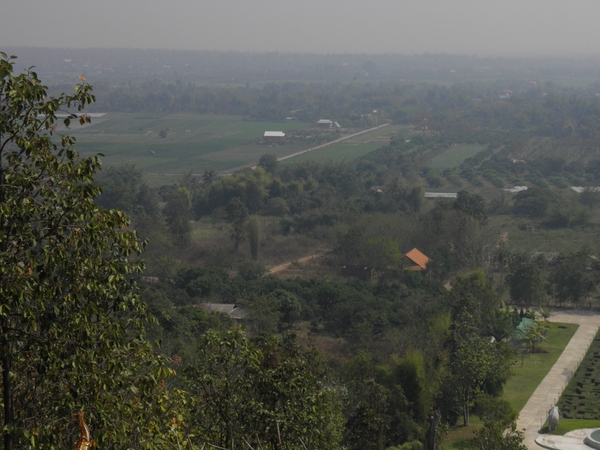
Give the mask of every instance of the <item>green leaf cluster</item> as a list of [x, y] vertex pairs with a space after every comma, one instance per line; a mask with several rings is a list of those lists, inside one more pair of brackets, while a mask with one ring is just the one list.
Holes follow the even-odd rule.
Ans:
[[100, 157], [80, 158], [74, 148], [75, 140], [62, 132], [57, 113], [67, 113], [62, 125], [67, 126], [76, 118], [82, 125], [90, 121], [89, 116], [74, 113], [95, 100], [87, 83], [76, 85], [75, 94], [50, 97], [33, 70], [13, 75], [14, 59], [0, 53], [0, 365], [3, 381], [1, 395], [4, 448], [69, 448], [78, 439], [74, 412], [84, 410], [95, 440], [101, 448], [158, 448], [156, 442], [166, 436], [163, 424], [172, 406], [162, 382], [173, 373], [144, 337], [144, 327], [148, 320], [145, 309], [138, 296], [132, 276], [143, 269], [143, 264], [135, 258], [144, 248], [136, 233], [128, 230], [129, 220], [122, 212], [98, 207], [94, 200], [102, 189], [93, 185], [93, 176], [100, 168]]

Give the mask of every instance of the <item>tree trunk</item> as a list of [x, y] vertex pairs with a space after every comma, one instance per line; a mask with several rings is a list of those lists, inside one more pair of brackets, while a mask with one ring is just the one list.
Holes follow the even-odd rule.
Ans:
[[[6, 347], [3, 349], [2, 364], [3, 391], [4, 413], [4, 427], [9, 429], [14, 423], [13, 403], [12, 394], [12, 389], [10, 377], [10, 360], [9, 343], [6, 343]], [[12, 431], [6, 430], [4, 433], [4, 450], [13, 450], [13, 435]]]
[[425, 450], [438, 450], [437, 433], [438, 429], [441, 418], [441, 414], [440, 411], [435, 411], [433, 415], [429, 417], [429, 428], [427, 434], [425, 445]]
[[[10, 353], [10, 341], [6, 331], [8, 324], [8, 320], [6, 315], [2, 321], [2, 340], [4, 345], [2, 349], [2, 371], [3, 387], [4, 417], [4, 427], [9, 429], [14, 423], [13, 397], [12, 388], [10, 377], [11, 364]], [[6, 430], [4, 433], [4, 450], [13, 450], [13, 431]], [[0, 163], [0, 202], [4, 202], [4, 191], [2, 188], [5, 184], [5, 177], [4, 168]], [[2, 250], [6, 251], [6, 238], [2, 244]], [[4, 229], [4, 223], [2, 223], [0, 228]], [[3, 136], [0, 133], [0, 144]], [[3, 157], [0, 152], [0, 159]]]
[[464, 425], [465, 427], [469, 426], [469, 401], [470, 397], [468, 389], [464, 394], [463, 399], [463, 415]]

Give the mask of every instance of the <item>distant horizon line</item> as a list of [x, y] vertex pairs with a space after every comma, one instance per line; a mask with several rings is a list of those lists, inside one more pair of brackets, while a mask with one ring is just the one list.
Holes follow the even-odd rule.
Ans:
[[474, 52], [472, 53], [452, 53], [444, 51], [432, 52], [434, 51], [415, 52], [338, 52], [298, 51], [300, 50], [272, 50], [196, 49], [158, 48], [126, 47], [62, 47], [27, 45], [4, 45], [0, 47], [0, 52], [7, 52], [2, 48], [27, 49], [74, 50], [106, 50], [147, 51], [164, 51], [186, 53], [228, 53], [251, 54], [273, 54], [296, 55], [341, 56], [399, 56], [408, 57], [431, 56], [444, 56], [465, 57], [487, 59], [521, 59], [525, 58], [548, 59], [573, 59], [600, 58], [600, 52], [596, 53], [559, 53], [557, 54], [538, 52], [509, 53], [505, 52], [481, 53]]

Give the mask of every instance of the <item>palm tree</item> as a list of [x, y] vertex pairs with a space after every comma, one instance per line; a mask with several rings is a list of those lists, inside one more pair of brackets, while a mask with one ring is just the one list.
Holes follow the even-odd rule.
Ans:
[[537, 343], [546, 340], [545, 335], [547, 330], [549, 326], [546, 322], [533, 322], [529, 327], [525, 336], [524, 340], [531, 344], [531, 353], [535, 350]]
[[202, 183], [204, 187], [207, 187], [211, 185], [216, 179], [217, 178], [217, 174], [215, 170], [211, 168], [206, 168], [202, 176]]
[[497, 341], [507, 340], [515, 334], [512, 315], [512, 311], [502, 303], [502, 307], [494, 311], [493, 315], [491, 316], [487, 325], [487, 333]]
[[540, 314], [544, 319], [546, 321], [548, 320], [552, 313], [552, 312], [549, 306], [545, 308], [542, 306], [538, 306], [539, 312]]

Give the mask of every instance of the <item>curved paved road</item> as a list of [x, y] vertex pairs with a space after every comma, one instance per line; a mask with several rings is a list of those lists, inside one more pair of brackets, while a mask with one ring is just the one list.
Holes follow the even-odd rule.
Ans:
[[[571, 323], [580, 324], [578, 329], [553, 367], [537, 388], [521, 411], [517, 423], [517, 429], [525, 429], [525, 445], [530, 449], [541, 449], [535, 440], [542, 423], [546, 421], [546, 413], [560, 396], [588, 349], [600, 325], [600, 312], [574, 310], [556, 312], [550, 318], [550, 322]], [[539, 443], [546, 443], [543, 439]]]

